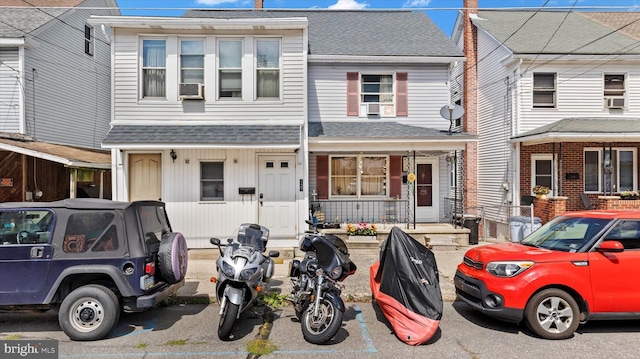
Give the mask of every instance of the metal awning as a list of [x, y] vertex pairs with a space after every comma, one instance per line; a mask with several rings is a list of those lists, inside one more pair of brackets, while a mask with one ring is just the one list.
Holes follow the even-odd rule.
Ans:
[[70, 168], [93, 169], [100, 169], [111, 170], [111, 157], [109, 151], [102, 150], [86, 149], [65, 145], [54, 144], [43, 142], [22, 139], [0, 138], [0, 150], [4, 150], [22, 154], [62, 164]]
[[102, 146], [106, 148], [131, 149], [205, 148], [283, 148], [295, 149], [301, 146], [301, 127], [297, 125], [115, 125], [109, 132], [103, 141]]
[[578, 142], [640, 142], [640, 119], [636, 118], [628, 118], [609, 117], [605, 118], [566, 118], [557, 121], [520, 134], [511, 138], [512, 142], [524, 145], [531, 145], [543, 143]]

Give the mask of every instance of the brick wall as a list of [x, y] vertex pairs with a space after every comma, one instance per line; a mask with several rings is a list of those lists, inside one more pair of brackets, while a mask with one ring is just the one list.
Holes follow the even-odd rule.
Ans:
[[540, 199], [538, 198], [534, 199], [534, 216], [540, 218], [543, 224], [547, 222], [561, 214], [567, 211], [566, 205], [567, 201], [567, 197], [550, 197], [546, 199]]
[[[602, 148], [602, 143], [592, 142], [577, 142], [575, 143], [569, 143], [555, 144], [555, 152], [562, 161], [562, 167], [559, 172], [561, 187], [559, 190], [558, 195], [567, 197], [566, 206], [566, 210], [570, 211], [583, 210], [584, 206], [578, 194], [584, 193], [584, 154], [583, 150], [585, 147], [596, 148]], [[552, 154], [554, 151], [553, 144], [537, 144], [539, 145], [521, 146], [520, 155], [520, 182], [521, 196], [526, 195], [530, 195], [530, 191], [532, 187], [531, 172], [531, 155], [536, 154]], [[639, 148], [638, 143], [617, 143], [612, 147]], [[566, 179], [566, 173], [577, 173], [579, 178], [571, 180]], [[598, 196], [602, 194], [589, 194], [592, 203], [598, 203]], [[638, 171], [640, 174], [640, 165]]]

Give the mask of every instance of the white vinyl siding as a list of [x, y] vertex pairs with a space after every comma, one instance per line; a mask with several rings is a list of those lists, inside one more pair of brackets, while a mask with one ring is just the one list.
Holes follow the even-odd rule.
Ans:
[[[305, 54], [303, 32], [294, 30], [282, 31], [281, 46], [281, 82], [280, 87], [281, 99], [274, 101], [255, 100], [255, 71], [253, 58], [256, 35], [245, 35], [240, 32], [219, 37], [214, 35], [205, 36], [205, 101], [197, 104], [198, 110], [189, 110], [195, 103], [184, 103], [178, 100], [179, 61], [178, 56], [178, 36], [166, 33], [167, 45], [167, 86], [166, 101], [139, 101], [137, 96], [138, 56], [139, 41], [143, 38], [136, 29], [116, 29], [116, 35], [113, 42], [114, 52], [114, 124], [143, 124], [147, 121], [159, 122], [230, 121], [236, 123], [277, 119], [280, 124], [302, 124], [306, 117], [304, 92], [306, 88], [305, 79], [306, 59]], [[242, 84], [243, 97], [232, 102], [225, 98], [218, 99], [218, 83], [216, 53], [218, 39], [224, 39], [230, 36], [242, 37], [244, 45]]]
[[21, 113], [24, 108], [21, 99], [19, 49], [17, 48], [0, 48], [0, 132], [15, 133], [20, 133], [21, 127]]

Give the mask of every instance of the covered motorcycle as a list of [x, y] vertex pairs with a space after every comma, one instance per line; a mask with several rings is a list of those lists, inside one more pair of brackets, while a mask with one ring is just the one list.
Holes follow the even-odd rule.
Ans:
[[[220, 317], [218, 329], [218, 335], [221, 340], [228, 340], [235, 322], [239, 318], [241, 313], [251, 307], [259, 293], [270, 279], [274, 271], [274, 262], [272, 258], [280, 256], [278, 251], [270, 251], [268, 256], [264, 256], [269, 235], [269, 231], [266, 227], [255, 224], [242, 224], [237, 230], [237, 235], [227, 240], [227, 244], [222, 244], [218, 238], [211, 238], [210, 242], [218, 247], [221, 254], [216, 262], [218, 278], [211, 278], [216, 284], [216, 293], [217, 299], [220, 304]], [[226, 247], [223, 251], [221, 247]]]
[[439, 275], [435, 258], [433, 252], [397, 227], [393, 227], [388, 237], [383, 243], [379, 260], [370, 267], [370, 285], [373, 297], [375, 301], [393, 328], [396, 335], [399, 339], [410, 345], [421, 345], [433, 337], [439, 325], [443, 310], [443, 302], [439, 284]]

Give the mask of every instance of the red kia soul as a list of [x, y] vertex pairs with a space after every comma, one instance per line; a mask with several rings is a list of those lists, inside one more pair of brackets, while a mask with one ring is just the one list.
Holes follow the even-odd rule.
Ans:
[[640, 210], [598, 211], [569, 212], [554, 219], [541, 227], [519, 243], [505, 243], [481, 246], [468, 250], [457, 270], [454, 281], [458, 298], [480, 312], [503, 320], [520, 323], [523, 319], [534, 333], [546, 339], [565, 339], [571, 337], [579, 325], [589, 320], [636, 319], [640, 318], [640, 281], [636, 278], [640, 269]]

